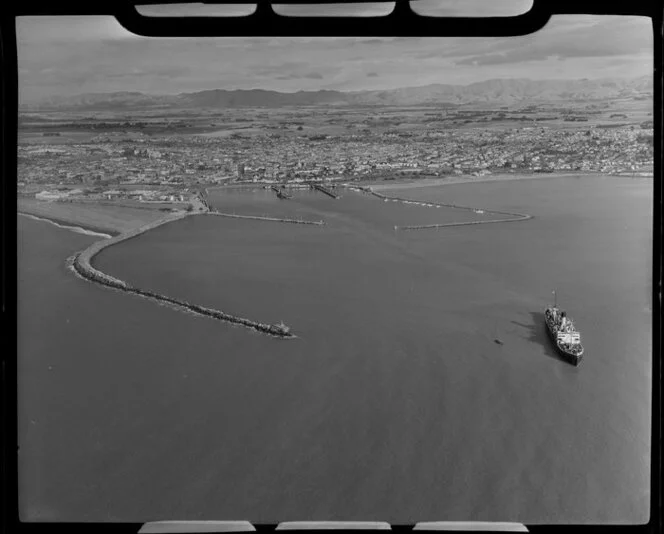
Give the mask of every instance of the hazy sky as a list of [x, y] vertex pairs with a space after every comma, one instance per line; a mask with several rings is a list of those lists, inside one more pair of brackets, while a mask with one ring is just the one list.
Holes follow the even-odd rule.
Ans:
[[567, 79], [639, 76], [652, 73], [652, 27], [648, 18], [600, 16], [555, 16], [542, 31], [528, 36], [501, 38], [143, 38], [127, 32], [111, 17], [25, 17], [17, 22], [20, 100], [24, 102], [51, 96], [95, 92], [136, 91], [162, 94], [214, 89], [262, 88], [283, 91], [330, 89], [346, 90], [383, 89], [439, 83], [466, 84], [493, 78]]

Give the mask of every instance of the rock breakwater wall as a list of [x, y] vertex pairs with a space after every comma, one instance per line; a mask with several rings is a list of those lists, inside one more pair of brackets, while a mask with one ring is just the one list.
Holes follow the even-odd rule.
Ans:
[[504, 215], [508, 216], [507, 218], [460, 222], [445, 223], [425, 225], [395, 226], [395, 229], [410, 230], [415, 230], [459, 226], [502, 223], [519, 221], [531, 219], [532, 215], [513, 212], [508, 212], [474, 207], [464, 206], [449, 203], [431, 202], [409, 199], [398, 197], [390, 197], [369, 189], [364, 191], [368, 192], [386, 202], [399, 202], [410, 205], [416, 205], [424, 207], [445, 207], [474, 212], [480, 214], [488, 213], [498, 215]]
[[133, 238], [147, 231], [176, 220], [182, 219], [189, 215], [183, 213], [162, 218], [142, 226], [136, 229], [123, 233], [108, 239], [95, 242], [86, 249], [78, 254], [73, 262], [73, 266], [79, 274], [93, 281], [121, 289], [124, 289], [128, 287], [124, 281], [117, 279], [98, 270], [92, 266], [92, 259], [100, 252], [108, 247]]
[[246, 327], [267, 335], [280, 338], [295, 338], [295, 334], [276, 328], [272, 325], [229, 314], [219, 310], [205, 307], [182, 300], [170, 297], [151, 291], [134, 287], [123, 281], [100, 271], [91, 265], [92, 260], [96, 254], [108, 247], [135, 237], [159, 226], [198, 214], [180, 213], [153, 222], [115, 237], [95, 242], [90, 247], [68, 259], [68, 266], [79, 276], [91, 282], [97, 283], [105, 287], [135, 294], [162, 304], [166, 304], [176, 309]]
[[340, 198], [335, 193], [331, 191], [331, 189], [326, 187], [319, 184], [312, 184], [312, 188], [321, 192], [335, 199], [336, 199]]
[[313, 225], [321, 226], [325, 225], [325, 221], [312, 221], [297, 219], [276, 218], [259, 216], [241, 215], [232, 214], [220, 212], [210, 211], [205, 214], [208, 215], [218, 216], [231, 218], [244, 219], [267, 221], [274, 222], [298, 224]]

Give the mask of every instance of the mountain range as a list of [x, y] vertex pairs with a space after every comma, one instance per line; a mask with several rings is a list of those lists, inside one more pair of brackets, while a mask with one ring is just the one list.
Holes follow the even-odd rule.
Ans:
[[632, 79], [564, 80], [495, 79], [466, 85], [437, 84], [386, 90], [371, 90], [347, 92], [330, 90], [301, 91], [290, 93], [259, 89], [222, 90], [218, 89], [170, 95], [158, 95], [134, 92], [90, 93], [71, 96], [55, 96], [36, 102], [19, 105], [22, 111], [123, 111], [161, 109], [215, 109], [253, 107], [277, 108], [287, 106], [343, 105], [350, 106], [380, 106], [491, 104], [521, 104], [551, 102], [587, 101], [623, 98], [652, 99], [653, 85], [650, 75]]

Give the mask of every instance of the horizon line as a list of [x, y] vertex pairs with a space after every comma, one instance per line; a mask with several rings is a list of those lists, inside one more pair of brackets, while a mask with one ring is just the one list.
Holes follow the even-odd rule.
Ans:
[[[294, 91], [286, 91], [261, 87], [245, 87], [223, 88], [215, 87], [175, 93], [163, 93], [123, 90], [104, 92], [94, 92], [74, 93], [67, 95], [53, 95], [27, 101], [36, 103], [55, 98], [68, 98], [92, 95], [135, 94], [153, 96], [174, 97], [212, 91], [225, 91], [229, 92], [242, 91], [261, 91], [292, 95], [302, 93], [334, 92], [347, 94], [422, 88], [435, 86], [466, 87], [494, 81], [510, 81], [519, 80], [533, 82], [545, 82], [588, 81], [629, 80], [652, 77], [652, 75], [645, 74], [634, 76], [621, 76], [590, 78], [530, 78], [518, 77], [488, 78], [484, 80], [466, 84], [436, 83], [430, 83], [422, 85], [413, 85], [388, 88], [379, 88], [352, 90], [322, 88], [310, 90], [299, 89]], [[19, 101], [20, 99], [20, 88], [19, 90]]]

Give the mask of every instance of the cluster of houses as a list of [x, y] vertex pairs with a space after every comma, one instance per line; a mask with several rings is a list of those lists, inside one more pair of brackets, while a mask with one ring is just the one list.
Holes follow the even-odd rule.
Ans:
[[[43, 199], [56, 199], [84, 194], [87, 187], [104, 188], [105, 198], [131, 198], [143, 201], [163, 201], [167, 198], [177, 198], [177, 194], [150, 190], [149, 186], [156, 184], [178, 190], [191, 184], [220, 184], [232, 181], [265, 182], [302, 182], [338, 178], [349, 179], [392, 175], [424, 174], [431, 175], [518, 172], [586, 171], [611, 173], [652, 171], [654, 152], [651, 128], [620, 125], [609, 128], [585, 126], [503, 128], [499, 127], [433, 128], [409, 131], [405, 137], [390, 133], [369, 130], [363, 134], [273, 136], [260, 134], [250, 138], [178, 137], [149, 137], [126, 141], [112, 141], [106, 138], [85, 144], [43, 145], [19, 145], [19, 180], [31, 184], [65, 184], [81, 188], [67, 192], [47, 190], [39, 193]], [[145, 191], [123, 191], [119, 188], [124, 184], [144, 185]]]

